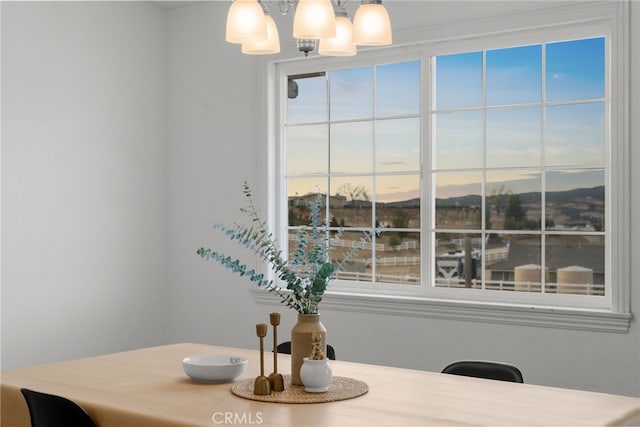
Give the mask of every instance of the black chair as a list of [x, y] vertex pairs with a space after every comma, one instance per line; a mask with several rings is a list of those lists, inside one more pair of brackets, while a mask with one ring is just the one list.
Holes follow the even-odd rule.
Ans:
[[517, 367], [507, 364], [495, 362], [483, 361], [459, 361], [448, 365], [442, 371], [442, 373], [482, 378], [520, 383], [524, 383], [522, 373]]
[[61, 396], [53, 395], [22, 388], [21, 391], [26, 401], [30, 415], [32, 427], [96, 427], [95, 423], [83, 408], [75, 402]]
[[[278, 353], [285, 354], [291, 354], [291, 342], [289, 341], [288, 341], [280, 343], [277, 347], [277, 349]], [[335, 351], [332, 345], [327, 344], [327, 358], [331, 360], [336, 360], [335, 357]]]

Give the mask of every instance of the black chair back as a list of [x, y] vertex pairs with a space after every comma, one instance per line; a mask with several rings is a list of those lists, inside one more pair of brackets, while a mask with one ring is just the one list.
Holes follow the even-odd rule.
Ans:
[[31, 427], [96, 427], [96, 425], [84, 409], [76, 403], [66, 398], [60, 396], [43, 393], [23, 388], [22, 387], [21, 392], [26, 400], [31, 420]]
[[[291, 354], [291, 342], [289, 341], [288, 341], [280, 343], [277, 347], [277, 349], [278, 353], [285, 354]], [[327, 345], [327, 358], [331, 360], [336, 360], [335, 351], [334, 347], [328, 344]]]
[[458, 361], [446, 366], [442, 371], [443, 373], [481, 378], [521, 383], [524, 383], [521, 371], [516, 367], [508, 364], [495, 362], [483, 361]]

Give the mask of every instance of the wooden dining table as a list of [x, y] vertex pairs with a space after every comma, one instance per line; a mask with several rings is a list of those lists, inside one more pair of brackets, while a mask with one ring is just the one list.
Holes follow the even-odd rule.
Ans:
[[[433, 426], [478, 425], [501, 426], [536, 425], [541, 426], [640, 425], [640, 398], [527, 384], [523, 384], [458, 376], [426, 371], [340, 361], [330, 361], [334, 376], [353, 379], [366, 384], [368, 391], [357, 397], [322, 403], [279, 403], [258, 401], [232, 393], [232, 385], [253, 380], [260, 373], [259, 352], [254, 350], [189, 343], [180, 343], [5, 371], [1, 373], [1, 411], [0, 426], [5, 427], [26, 427], [30, 425], [28, 410], [20, 391], [22, 387], [67, 397], [83, 406], [99, 427], [170, 427], [234, 425], [293, 426], [368, 426]], [[196, 355], [228, 355], [248, 358], [248, 368], [235, 383], [211, 384], [196, 382], [185, 375], [181, 363], [183, 358]], [[288, 374], [290, 361], [288, 355], [279, 355], [278, 371]], [[265, 353], [265, 372], [271, 372], [272, 353]]]

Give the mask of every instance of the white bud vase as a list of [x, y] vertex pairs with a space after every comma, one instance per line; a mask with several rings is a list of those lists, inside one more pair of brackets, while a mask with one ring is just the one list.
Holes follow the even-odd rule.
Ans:
[[328, 359], [315, 360], [305, 357], [300, 371], [300, 377], [306, 392], [317, 393], [327, 392], [332, 378], [332, 371]]

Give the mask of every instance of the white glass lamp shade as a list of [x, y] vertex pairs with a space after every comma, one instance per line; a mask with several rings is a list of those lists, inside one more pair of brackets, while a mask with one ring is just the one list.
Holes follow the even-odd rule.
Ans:
[[352, 24], [348, 17], [344, 16], [336, 16], [336, 37], [320, 39], [319, 46], [319, 54], [330, 56], [352, 56], [357, 53], [357, 49], [352, 39]]
[[264, 41], [256, 40], [258, 41], [249, 41], [242, 44], [241, 52], [245, 54], [260, 55], [280, 53], [280, 48], [279, 37], [277, 27], [272, 17], [265, 14], [265, 18], [267, 25], [267, 39]]
[[259, 40], [263, 41], [267, 39], [267, 27], [263, 10], [256, 0], [235, 0], [228, 11], [226, 29], [226, 41], [232, 43], [241, 43]]
[[371, 3], [367, 4], [361, 4], [356, 11], [353, 24], [353, 40], [356, 45], [388, 45], [392, 43], [392, 31], [389, 16], [384, 6], [379, 3]]
[[296, 7], [294, 21], [293, 36], [298, 39], [318, 39], [331, 37], [335, 37], [336, 33], [336, 22], [334, 14], [333, 6], [330, 0], [300, 0]]

